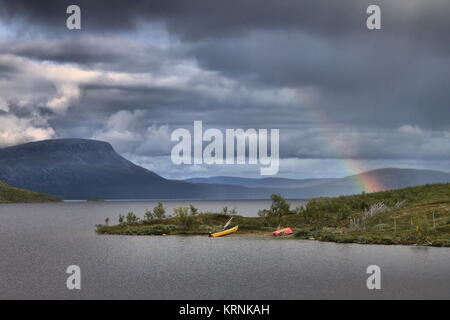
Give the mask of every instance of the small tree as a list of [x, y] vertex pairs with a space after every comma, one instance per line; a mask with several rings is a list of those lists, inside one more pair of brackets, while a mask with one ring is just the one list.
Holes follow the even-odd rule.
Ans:
[[145, 222], [149, 222], [155, 218], [154, 213], [150, 210], [146, 210], [146, 212], [144, 214], [144, 220]]
[[237, 214], [237, 210], [236, 207], [233, 207], [233, 208], [230, 213], [233, 215], [236, 215]]
[[164, 219], [165, 217], [165, 209], [162, 202], [158, 202], [157, 206], [153, 209], [153, 214], [156, 219]]
[[194, 216], [198, 214], [198, 209], [191, 204], [190, 205], [190, 213], [193, 217]]
[[429, 234], [430, 230], [430, 226], [426, 217], [426, 216], [421, 215], [419, 214], [415, 214], [412, 218], [412, 224], [415, 230], [417, 239], [424, 240], [426, 241], [427, 237]]
[[180, 221], [181, 226], [185, 229], [191, 229], [191, 228], [193, 224], [193, 217], [189, 215], [189, 207], [177, 207], [179, 208], [174, 208], [173, 211], [175, 215]]
[[265, 218], [267, 225], [268, 227], [270, 224], [270, 210], [264, 209], [258, 211], [258, 216], [264, 218]]
[[108, 225], [109, 223], [109, 218], [108, 216], [105, 220], [105, 225]]
[[338, 209], [337, 215], [338, 213], [338, 218], [341, 220], [347, 220], [351, 213], [351, 209], [348, 205], [344, 204]]
[[228, 207], [226, 206], [222, 208], [222, 214], [228, 214]]
[[303, 219], [303, 223], [305, 224], [309, 224], [311, 220], [310, 214], [309, 210], [308, 210], [306, 205], [300, 205], [294, 209], [295, 214], [300, 215]]
[[119, 214], [119, 216], [118, 220], [121, 225], [125, 220], [125, 216], [123, 214]]
[[126, 222], [130, 224], [138, 223], [139, 219], [134, 213], [135, 212], [129, 212], [126, 217]]
[[278, 220], [278, 224], [280, 225], [282, 224], [283, 216], [286, 215], [291, 214], [290, 205], [281, 195], [277, 194], [273, 194], [271, 195], [272, 203], [269, 215], [277, 216]]

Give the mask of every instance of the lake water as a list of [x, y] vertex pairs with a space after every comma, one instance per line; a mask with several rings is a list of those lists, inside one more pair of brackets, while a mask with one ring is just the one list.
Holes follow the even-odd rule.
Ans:
[[[100, 236], [95, 234], [94, 225], [102, 222], [106, 216], [115, 222], [119, 213], [133, 211], [142, 216], [145, 209], [153, 207], [149, 203], [137, 202], [108, 202], [104, 203], [69, 203], [0, 205], [0, 299], [28, 298], [41, 299], [84, 299], [88, 298], [137, 299], [282, 299], [377, 298], [433, 298], [450, 299], [450, 249], [394, 246], [345, 245], [312, 241], [261, 239], [244, 237], [219, 238], [170, 236], [162, 237]], [[204, 210], [218, 210], [224, 206], [236, 207], [241, 214], [251, 215], [270, 204], [266, 201], [195, 201], [191, 202]], [[66, 287], [66, 267], [73, 264], [81, 266], [82, 275], [82, 290], [69, 292]], [[366, 267], [373, 264], [380, 266], [382, 273], [382, 291], [371, 291], [366, 288]], [[185, 204], [178, 201], [166, 202], [168, 208]]]

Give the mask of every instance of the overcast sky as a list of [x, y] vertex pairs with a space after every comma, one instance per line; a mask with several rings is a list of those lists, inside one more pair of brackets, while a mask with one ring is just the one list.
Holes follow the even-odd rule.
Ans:
[[[0, 0], [0, 147], [42, 139], [72, 137], [99, 139], [109, 142], [125, 157], [168, 178], [223, 175], [258, 177], [260, 166], [176, 166], [170, 162], [170, 133], [178, 127], [192, 128], [194, 120], [202, 120], [205, 127], [224, 128], [279, 128], [281, 160], [279, 176], [298, 178], [344, 176], [356, 172], [345, 164], [345, 158], [357, 159], [357, 170], [391, 167], [426, 168], [450, 171], [450, 0], [349, 1], [254, 0], [74, 1], [40, 1]], [[69, 31], [66, 27], [66, 7], [77, 3], [82, 9], [82, 31]], [[382, 10], [382, 30], [370, 31], [366, 28], [366, 10], [369, 4], [379, 4]]]

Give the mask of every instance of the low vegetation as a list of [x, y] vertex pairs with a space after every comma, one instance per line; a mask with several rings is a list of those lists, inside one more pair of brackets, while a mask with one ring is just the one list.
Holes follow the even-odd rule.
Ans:
[[133, 212], [119, 216], [119, 223], [113, 226], [105, 225], [97, 225], [97, 233], [104, 234], [139, 235], [206, 234], [222, 230], [224, 223], [233, 215], [233, 225], [239, 225], [240, 233], [267, 233], [281, 227], [291, 227], [295, 232], [295, 237], [299, 239], [310, 239], [343, 243], [378, 244], [392, 245], [397, 244], [441, 246], [450, 247], [450, 184], [436, 184], [396, 190], [350, 196], [311, 199], [303, 206], [292, 208], [288, 202], [279, 195], [272, 195], [272, 204], [270, 209], [260, 211], [258, 217], [245, 217], [238, 215], [235, 209], [223, 208], [222, 213], [200, 212], [195, 206], [175, 208], [170, 216], [166, 214], [163, 204], [159, 203], [153, 210], [145, 212], [144, 217], [140, 218]]
[[153, 210], [147, 210], [141, 219], [133, 211], [126, 214], [119, 214], [118, 225], [109, 226], [109, 218], [106, 219], [104, 224], [96, 226], [98, 233], [103, 234], [136, 235], [171, 235], [175, 234], [196, 235], [205, 235], [211, 232], [221, 231], [225, 223], [233, 216], [233, 223], [239, 225], [240, 230], [249, 231], [270, 231], [274, 228], [268, 226], [265, 218], [244, 217], [237, 215], [236, 209], [223, 208], [221, 212], [217, 213], [207, 212], [201, 212], [194, 206], [174, 208], [172, 214], [167, 215], [163, 205], [160, 201]]
[[30, 191], [12, 187], [0, 181], [0, 203], [26, 203], [49, 202], [56, 202], [61, 201], [60, 199], [47, 195]]
[[391, 245], [396, 244], [443, 246], [450, 247], [450, 184], [436, 184], [389, 191], [345, 197], [314, 199], [305, 206], [299, 209], [298, 214], [304, 217], [304, 226], [297, 229], [296, 237], [303, 239], [315, 239], [342, 243], [379, 244]]

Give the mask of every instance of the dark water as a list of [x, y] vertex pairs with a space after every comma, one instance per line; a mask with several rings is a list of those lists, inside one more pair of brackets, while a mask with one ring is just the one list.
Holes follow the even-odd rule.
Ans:
[[[428, 248], [420, 247], [341, 245], [311, 241], [234, 238], [211, 239], [204, 237], [153, 237], [99, 236], [94, 233], [94, 225], [103, 221], [107, 215], [114, 221], [119, 213], [131, 210], [141, 214], [150, 205], [146, 203], [62, 203], [58, 204], [40, 204], [0, 205], [0, 299], [23, 298], [63, 299], [98, 298], [177, 299], [243, 299], [392, 298], [450, 298], [450, 249]], [[259, 201], [208, 202], [203, 203], [204, 207], [217, 206], [216, 210], [227, 205], [250, 215], [268, 203]], [[66, 287], [66, 267], [74, 264], [80, 266], [82, 271], [82, 290], [70, 292]], [[380, 266], [382, 273], [382, 291], [369, 291], [366, 287], [366, 267], [373, 264]]]

